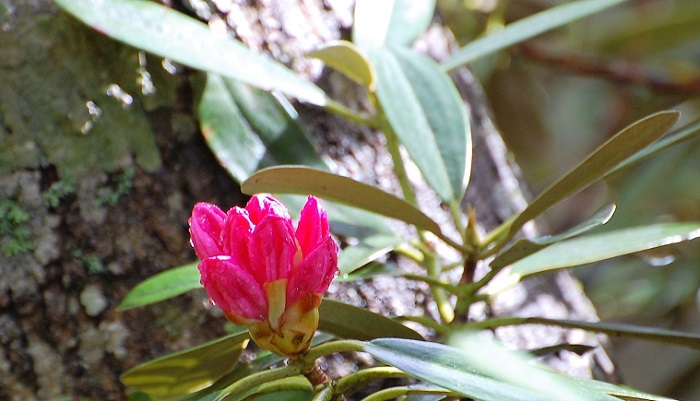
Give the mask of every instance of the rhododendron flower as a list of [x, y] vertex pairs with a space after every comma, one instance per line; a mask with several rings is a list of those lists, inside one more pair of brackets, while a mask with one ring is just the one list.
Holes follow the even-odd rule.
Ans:
[[261, 347], [283, 356], [296, 356], [308, 350], [319, 319], [318, 310], [322, 297], [336, 273], [338, 248], [330, 235], [327, 214], [315, 197], [310, 196], [302, 210], [296, 231], [286, 207], [273, 197], [265, 195], [252, 196], [245, 208], [234, 207], [226, 213], [213, 204], [196, 203], [190, 221], [190, 233], [195, 252], [201, 261], [198, 266], [201, 276], [201, 282], [215, 305], [222, 309], [230, 321], [247, 327], [253, 340]]

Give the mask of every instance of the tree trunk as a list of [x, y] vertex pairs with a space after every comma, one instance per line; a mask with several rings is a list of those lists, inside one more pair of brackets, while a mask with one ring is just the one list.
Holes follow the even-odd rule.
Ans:
[[[47, 400], [63, 395], [115, 400], [125, 397], [117, 375], [137, 363], [222, 335], [222, 315], [207, 305], [206, 295], [200, 290], [161, 304], [119, 313], [114, 307], [135, 284], [163, 270], [195, 260], [188, 241], [187, 220], [194, 202], [207, 201], [227, 206], [244, 202], [238, 187], [217, 164], [196, 130], [187, 70], [171, 76], [152, 65], [161, 62], [100, 36], [58, 11], [49, 0], [9, 0], [4, 18], [0, 4], [0, 133], [0, 192], [4, 206], [27, 214], [28, 220], [16, 219], [2, 233], [0, 260], [0, 399]], [[213, 25], [229, 21], [240, 39], [253, 48], [267, 52], [312, 79], [342, 103], [362, 107], [360, 94], [337, 74], [320, 70], [320, 64], [303, 58], [303, 53], [329, 40], [347, 36], [352, 23], [352, 2], [309, 0], [295, 2], [272, 0], [231, 5], [231, 9], [198, 12]], [[490, 230], [525, 204], [517, 168], [507, 161], [505, 147], [491, 121], [485, 97], [470, 73], [464, 68], [453, 76], [470, 110], [475, 145], [472, 178], [465, 202], [477, 208], [479, 223]], [[391, 163], [380, 135], [306, 105], [298, 105], [301, 117], [343, 173], [395, 192]], [[499, 298], [491, 313], [595, 320], [595, 312], [570, 274], [557, 274], [531, 280]], [[568, 342], [591, 344], [599, 348], [582, 356], [562, 351], [547, 359], [554, 366], [583, 377], [601, 366], [607, 376], [613, 371], [597, 337], [574, 331], [535, 327], [497, 329], [497, 335], [526, 349]], [[399, 279], [381, 278], [367, 283], [332, 287], [332, 295], [393, 316], [420, 308], [430, 313], [434, 308], [420, 287]], [[439, 58], [436, 48], [449, 49], [449, 36], [437, 26], [421, 43]], [[145, 68], [149, 73], [159, 94], [136, 96]], [[130, 104], [109, 85], [115, 82], [133, 96]], [[433, 197], [423, 195], [426, 204], [436, 206]]]

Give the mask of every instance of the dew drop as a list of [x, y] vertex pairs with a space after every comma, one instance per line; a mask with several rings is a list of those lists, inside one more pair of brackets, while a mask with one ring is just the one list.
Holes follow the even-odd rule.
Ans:
[[128, 109], [132, 105], [133, 101], [133, 97], [125, 91], [116, 83], [111, 83], [104, 92], [109, 96], [112, 97], [119, 101], [124, 109]]
[[164, 58], [161, 62], [161, 64], [164, 70], [169, 73], [169, 74], [174, 75], [177, 73], [178, 69], [177, 65], [171, 60], [167, 58]]

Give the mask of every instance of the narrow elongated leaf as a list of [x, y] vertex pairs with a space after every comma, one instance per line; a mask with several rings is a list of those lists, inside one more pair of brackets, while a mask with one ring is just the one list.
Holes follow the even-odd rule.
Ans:
[[471, 151], [469, 122], [460, 96], [452, 81], [438, 66], [434, 61], [409, 49], [398, 48], [394, 49], [375, 49], [369, 55], [374, 64], [377, 82], [377, 95], [383, 111], [397, 136], [423, 174], [427, 182], [436, 192], [442, 200], [448, 203], [457, 203], [461, 201], [469, 174]]
[[519, 278], [542, 273], [549, 271], [587, 264], [667, 245], [690, 240], [700, 237], [700, 223], [672, 223], [652, 225], [614, 231], [594, 235], [590, 235], [559, 242], [514, 263], [511, 269], [511, 274]]
[[341, 275], [349, 274], [373, 261], [379, 257], [391, 251], [404, 241], [400, 238], [394, 235], [375, 235], [363, 238], [360, 243], [345, 248], [339, 257], [339, 269]]
[[341, 302], [328, 299], [324, 299], [320, 306], [319, 311], [320, 316], [319, 325], [319, 330], [347, 339], [368, 340], [386, 336], [413, 339], [422, 339], [421, 335], [413, 330], [394, 320], [358, 307]]
[[570, 229], [560, 234], [549, 236], [545, 236], [532, 239], [520, 239], [510, 247], [498, 255], [490, 264], [491, 268], [497, 269], [503, 267], [532, 254], [555, 243], [577, 236], [608, 222], [612, 216], [615, 210], [615, 204], [610, 204], [602, 208], [587, 219]]
[[201, 288], [200, 279], [200, 274], [197, 268], [197, 263], [192, 263], [162, 272], [140, 283], [131, 290], [120, 303], [117, 308], [119, 310], [125, 310], [158, 302], [180, 295], [197, 288]]
[[404, 201], [378, 188], [354, 180], [350, 178], [300, 166], [279, 166], [262, 170], [256, 173], [243, 183], [241, 187], [244, 193], [251, 194], [262, 192], [292, 193], [299, 194], [310, 194], [336, 201], [409, 223], [437, 234], [441, 233], [439, 225], [418, 209]]
[[670, 133], [652, 145], [644, 149], [617, 166], [606, 174], [606, 177], [626, 168], [636, 164], [661, 151], [673, 146], [695, 138], [700, 134], [700, 119], [693, 122]]
[[364, 350], [376, 358], [405, 372], [421, 380], [449, 389], [465, 396], [484, 401], [532, 401], [550, 400], [544, 391], [539, 391], [523, 388], [499, 381], [487, 376], [475, 366], [467, 362], [463, 351], [457, 348], [430, 342], [389, 338], [380, 338], [365, 344]]
[[210, 386], [217, 380], [233, 370], [237, 363], [239, 357], [248, 340], [247, 332], [230, 335], [198, 346], [161, 357], [134, 367], [123, 374], [120, 379], [125, 385], [139, 390], [159, 399], [168, 399], [178, 397], [196, 392]]
[[551, 319], [535, 317], [506, 317], [490, 319], [481, 322], [471, 323], [467, 326], [476, 329], [485, 329], [506, 326], [530, 324], [535, 324], [568, 328], [576, 328], [588, 331], [602, 333], [612, 336], [638, 339], [648, 341], [670, 344], [692, 348], [700, 349], [700, 335], [691, 333], [686, 333], [663, 329], [635, 326], [626, 324], [605, 322], [591, 322], [557, 319]]
[[449, 59], [442, 64], [446, 70], [452, 70], [474, 61], [482, 57], [524, 41], [545, 32], [562, 26], [595, 13], [599, 12], [621, 3], [627, 0], [582, 0], [564, 4], [512, 23], [501, 30], [473, 41], [459, 50]]
[[435, 7], [435, 0], [384, 0], [380, 1], [368, 0], [359, 0], [355, 2], [354, 22], [352, 36], [353, 42], [358, 46], [366, 49], [387, 46], [410, 46], [428, 27], [432, 19]]
[[324, 62], [328, 66], [340, 72], [353, 81], [374, 91], [374, 72], [368, 59], [352, 42], [342, 41], [330, 41], [314, 51], [307, 53], [308, 57], [316, 58]]
[[614, 168], [622, 162], [656, 141], [675, 124], [680, 114], [676, 111], [665, 111], [650, 115], [632, 124], [621, 131], [602, 145], [577, 166], [544, 191], [523, 210], [510, 221], [508, 232], [501, 240], [505, 240], [510, 238], [526, 223], [569, 196], [585, 188], [605, 176], [607, 172]]
[[269, 91], [275, 89], [304, 101], [321, 106], [326, 104], [327, 98], [324, 92], [314, 84], [303, 79], [292, 71], [268, 57], [255, 53], [239, 42], [214, 32], [205, 24], [178, 12], [153, 2], [140, 0], [56, 0], [60, 7], [96, 30], [122, 42], [191, 67], [239, 80], [261, 89]]

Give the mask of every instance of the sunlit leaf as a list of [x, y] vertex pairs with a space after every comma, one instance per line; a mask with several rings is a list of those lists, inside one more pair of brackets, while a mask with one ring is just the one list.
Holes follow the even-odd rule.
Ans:
[[147, 279], [135, 286], [124, 298], [117, 307], [118, 310], [125, 310], [158, 302], [180, 295], [197, 288], [201, 288], [200, 279], [200, 274], [197, 268], [197, 263], [193, 263], [165, 271]]
[[593, 332], [603, 333], [611, 336], [636, 339], [700, 349], [700, 335], [650, 327], [642, 327], [619, 323], [599, 322], [591, 322], [557, 319], [551, 319], [535, 317], [505, 317], [501, 318], [494, 318], [479, 322], [469, 324], [468, 327], [475, 329], [486, 329], [507, 326], [533, 324], [562, 327], [567, 328], [575, 328]]
[[666, 223], [619, 230], [605, 233], [585, 236], [559, 242], [537, 252], [512, 264], [510, 273], [518, 278], [570, 267], [583, 265], [662, 246], [690, 240], [700, 237], [700, 223]]
[[319, 330], [335, 335], [342, 338], [361, 340], [369, 340], [385, 336], [413, 339], [422, 339], [421, 335], [411, 329], [396, 321], [365, 309], [341, 302], [328, 299], [324, 299], [319, 309], [320, 318], [319, 323]]
[[307, 53], [308, 57], [316, 58], [324, 62], [328, 66], [340, 72], [350, 79], [357, 83], [373, 90], [374, 84], [374, 73], [367, 57], [352, 42], [342, 41], [330, 41], [314, 51]]
[[627, 0], [581, 0], [560, 5], [526, 18], [520, 20], [508, 25], [503, 29], [473, 41], [456, 52], [441, 65], [448, 71], [462, 66], [480, 58], [515, 44], [519, 43], [552, 29], [557, 28], [590, 15], [604, 10], [621, 3]]
[[354, 270], [352, 273], [344, 274], [340, 275], [334, 280], [338, 282], [348, 282], [380, 276], [400, 276], [405, 273], [394, 263], [382, 263], [374, 262], [366, 265], [359, 269]]
[[410, 46], [416, 38], [426, 30], [432, 20], [435, 7], [435, 0], [384, 0], [380, 1], [366, 0], [359, 0], [355, 2], [354, 22], [352, 36], [353, 42], [361, 48], [370, 48], [386, 46]]
[[[363, 346], [364, 350], [376, 358], [409, 374], [424, 381], [449, 389], [465, 396], [484, 401], [531, 401], [552, 400], [547, 394], [545, 389], [538, 391], [527, 388], [523, 388], [488, 377], [485, 373], [472, 364], [467, 362], [463, 350], [437, 343], [389, 338], [382, 338], [371, 341]], [[604, 400], [609, 398], [593, 398]]]
[[394, 235], [377, 235], [363, 238], [361, 242], [345, 248], [339, 258], [339, 269], [341, 275], [349, 274], [373, 261], [379, 257], [391, 251], [404, 241], [400, 238]]
[[530, 239], [524, 238], [517, 241], [510, 247], [503, 251], [490, 263], [490, 267], [496, 269], [503, 267], [532, 254], [555, 243], [577, 236], [608, 222], [612, 216], [615, 210], [615, 204], [609, 204], [599, 210], [591, 216], [574, 227], [556, 235], [539, 237]]
[[193, 393], [212, 385], [215, 381], [232, 371], [235, 367], [239, 357], [248, 340], [248, 332], [231, 335], [185, 350], [161, 357], [134, 367], [123, 374], [120, 379], [125, 385], [144, 392], [157, 399], [169, 399]]
[[321, 106], [325, 105], [327, 101], [326, 94], [316, 86], [267, 56], [255, 53], [239, 42], [214, 32], [207, 25], [185, 15], [151, 1], [135, 0], [56, 0], [59, 6], [92, 28], [117, 40], [188, 66], [238, 80], [264, 90], [277, 90], [304, 101]]
[[377, 96], [384, 112], [394, 132], [422, 173], [428, 183], [443, 201], [450, 203], [458, 203], [462, 199], [468, 178], [471, 159], [470, 131], [468, 118], [461, 98], [451, 79], [442, 71], [434, 61], [409, 49], [399, 48], [395, 49], [375, 49], [369, 55], [374, 64], [377, 82]]
[[675, 124], [679, 117], [679, 113], [675, 111], [665, 111], [650, 115], [630, 125], [618, 133], [598, 148], [577, 166], [545, 190], [522, 211], [505, 224], [507, 231], [500, 240], [505, 240], [510, 238], [526, 223], [569, 196], [583, 189], [602, 178], [612, 169], [624, 161], [660, 138]]
[[336, 201], [406, 222], [435, 233], [440, 233], [439, 225], [418, 209], [399, 198], [373, 186], [356, 181], [350, 178], [300, 166], [279, 166], [262, 170], [256, 173], [243, 183], [241, 187], [243, 192], [249, 194], [264, 192], [306, 194], [310, 194]]

